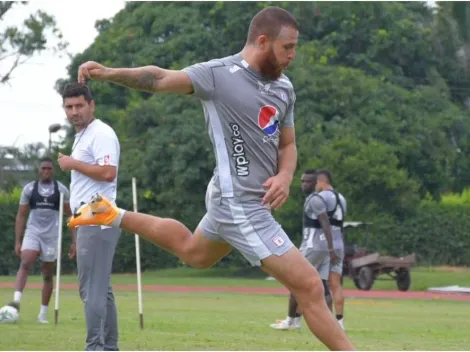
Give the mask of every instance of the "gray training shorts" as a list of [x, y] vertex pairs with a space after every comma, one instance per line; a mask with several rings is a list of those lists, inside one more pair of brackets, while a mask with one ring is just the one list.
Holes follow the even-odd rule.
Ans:
[[23, 240], [22, 244], [21, 251], [26, 250], [31, 250], [40, 252], [40, 260], [44, 262], [56, 262], [57, 256], [58, 236], [44, 238], [36, 235], [26, 234]]
[[262, 260], [272, 255], [282, 256], [284, 254], [294, 246], [293, 244], [278, 222], [273, 217], [268, 207], [261, 205], [259, 201], [239, 202], [232, 198], [226, 198], [212, 195], [213, 186], [211, 182], [206, 195], [206, 204], [207, 212], [200, 222], [198, 227], [208, 239], [216, 241], [226, 242], [236, 249], [254, 266], [260, 266]]
[[330, 266], [330, 271], [333, 272], [337, 273], [342, 276], [343, 268], [344, 254], [344, 250], [341, 250], [335, 249], [335, 254], [336, 252], [337, 257], [339, 257], [339, 260], [337, 264], [333, 265]]
[[319, 251], [312, 248], [308, 248], [306, 245], [302, 245], [299, 250], [310, 263], [315, 267], [318, 272], [321, 279], [324, 280], [328, 280], [329, 276], [330, 268], [330, 259], [328, 251]]
[[330, 257], [328, 251], [318, 251], [308, 247], [304, 241], [299, 249], [304, 256], [317, 270], [322, 280], [328, 280], [329, 274], [330, 272], [334, 272], [342, 275], [343, 269], [344, 251], [342, 250], [335, 249], [336, 255], [339, 256], [339, 261], [336, 265], [331, 265]]

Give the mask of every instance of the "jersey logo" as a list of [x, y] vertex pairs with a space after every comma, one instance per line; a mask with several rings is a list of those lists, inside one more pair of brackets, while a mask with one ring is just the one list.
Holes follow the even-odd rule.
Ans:
[[276, 108], [272, 106], [267, 105], [260, 108], [258, 119], [258, 124], [261, 129], [269, 136], [273, 135], [278, 131], [279, 119], [279, 113]]
[[229, 69], [230, 73], [232, 73], [232, 74], [240, 70], [242, 68], [236, 65], [235, 65], [233, 66]]
[[260, 92], [270, 95], [276, 95], [275, 90], [274, 92], [271, 88], [271, 84], [270, 83], [266, 84], [260, 83], [262, 82], [257, 81], [258, 85], [258, 88]]

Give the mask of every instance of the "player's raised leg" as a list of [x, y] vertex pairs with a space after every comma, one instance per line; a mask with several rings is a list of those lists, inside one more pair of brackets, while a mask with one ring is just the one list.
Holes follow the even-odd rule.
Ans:
[[347, 351], [354, 350], [354, 347], [345, 334], [326, 304], [324, 297], [324, 290], [322, 282], [317, 272], [304, 257], [297, 248], [292, 248], [287, 252], [280, 256], [272, 255], [262, 261], [262, 267], [267, 273], [275, 278], [282, 283], [294, 294], [309, 327], [313, 334], [331, 350], [339, 351], [340, 350]]
[[[162, 218], [140, 213], [127, 211], [118, 208], [102, 196], [95, 196], [90, 203], [83, 205], [69, 221], [69, 227], [93, 224], [98, 224], [118, 227], [131, 233], [135, 233], [160, 247], [177, 256], [187, 264], [197, 268], [207, 268], [212, 266], [230, 252], [232, 247], [224, 241], [218, 241], [207, 237], [203, 232], [201, 226], [196, 230], [194, 234], [182, 223], [174, 219]], [[201, 224], [205, 223], [203, 218]]]

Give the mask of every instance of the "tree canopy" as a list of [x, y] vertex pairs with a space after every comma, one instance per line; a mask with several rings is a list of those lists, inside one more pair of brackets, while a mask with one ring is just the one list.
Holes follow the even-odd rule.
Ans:
[[[302, 196], [298, 190], [300, 173], [308, 167], [327, 168], [332, 171], [337, 189], [346, 195], [350, 207], [349, 217], [364, 220], [384, 215], [400, 220], [412, 213], [422, 199], [428, 196], [438, 200], [443, 192], [461, 192], [470, 182], [469, 113], [466, 105], [469, 84], [466, 67], [458, 56], [458, 49], [465, 46], [467, 38], [464, 31], [452, 31], [444, 18], [456, 15], [446, 4], [433, 10], [423, 2], [314, 2], [284, 2], [274, 4], [290, 10], [299, 20], [301, 36], [296, 61], [286, 73], [293, 82], [297, 96], [295, 119], [299, 154], [298, 169], [289, 202], [276, 214], [293, 236], [298, 236]], [[202, 108], [196, 98], [173, 95], [151, 95], [108, 83], [90, 81], [90, 85], [98, 106], [96, 116], [114, 127], [122, 143], [122, 156], [119, 177], [119, 197], [123, 206], [131, 206], [131, 177], [137, 177], [139, 184], [139, 202], [148, 212], [177, 218], [194, 229], [204, 211], [205, 187], [212, 174], [215, 163], [208, 137], [205, 131]], [[243, 49], [251, 16], [271, 2], [130, 2], [113, 19], [97, 21], [98, 36], [91, 46], [73, 58], [68, 70], [69, 76], [56, 82], [59, 91], [66, 81], [75, 81], [79, 64], [90, 59], [112, 67], [131, 67], [155, 65], [165, 68], [180, 69], [193, 63], [233, 54]], [[70, 145], [71, 134], [63, 149], [65, 153]]]

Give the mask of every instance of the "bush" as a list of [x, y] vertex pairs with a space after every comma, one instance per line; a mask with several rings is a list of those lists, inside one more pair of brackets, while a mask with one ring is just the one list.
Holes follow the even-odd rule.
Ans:
[[[465, 201], [470, 193], [466, 191], [459, 196], [455, 195], [444, 195], [440, 203], [430, 200], [423, 201], [413, 214], [405, 217], [402, 222], [389, 215], [378, 215], [371, 219], [351, 219], [356, 221], [360, 220], [373, 222], [370, 228], [370, 239], [368, 243], [369, 250], [377, 250], [384, 254], [402, 256], [415, 252], [420, 265], [470, 265], [470, 202]], [[9, 193], [0, 192], [0, 220], [3, 226], [0, 235], [0, 275], [15, 275], [18, 269], [19, 260], [14, 253], [15, 219], [21, 190], [16, 189]], [[154, 245], [144, 239], [140, 238], [141, 258], [141, 271], [175, 267], [183, 264], [178, 258]], [[114, 261], [113, 272], [136, 272], [135, 238], [133, 234], [123, 232], [119, 241]], [[76, 262], [68, 259], [68, 250], [70, 243], [69, 231], [64, 223], [62, 250], [62, 270], [63, 274], [76, 272]], [[235, 250], [225, 258], [218, 263], [217, 267], [247, 267], [251, 265]], [[363, 230], [358, 229], [348, 232], [348, 240], [354, 242], [365, 244], [366, 240]], [[33, 273], [39, 273], [39, 261], [33, 269]], [[295, 244], [299, 245], [297, 236], [290, 234]], [[282, 224], [287, 220], [283, 217]], [[291, 220], [292, 224], [298, 220]]]
[[[448, 265], [465, 266], [470, 265], [470, 204], [454, 204], [430, 202], [423, 202], [412, 217], [406, 217], [401, 223], [389, 217], [376, 218], [370, 228], [370, 240], [368, 246], [370, 250], [378, 250], [382, 254], [402, 256], [415, 252], [420, 265]], [[365, 243], [365, 238], [363, 230], [353, 230], [349, 239], [354, 242]]]

